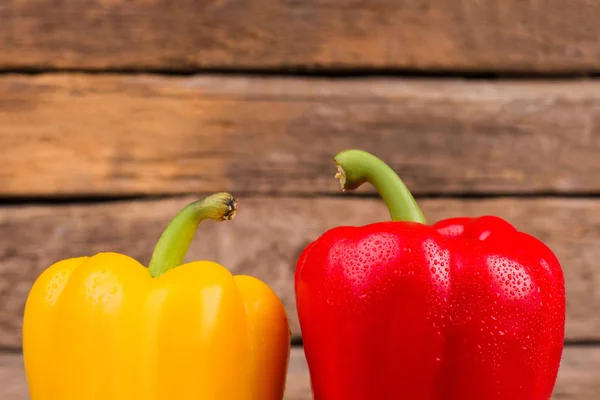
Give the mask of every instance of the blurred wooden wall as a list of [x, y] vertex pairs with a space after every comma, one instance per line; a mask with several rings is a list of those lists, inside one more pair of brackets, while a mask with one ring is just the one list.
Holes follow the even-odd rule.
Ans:
[[[360, 225], [388, 218], [385, 208], [370, 187], [341, 196], [331, 157], [344, 148], [360, 148], [376, 153], [396, 169], [419, 199], [429, 221], [457, 215], [497, 214], [548, 243], [562, 262], [567, 282], [567, 345], [554, 398], [584, 400], [600, 398], [600, 82], [593, 77], [600, 72], [600, 4], [591, 0], [394, 1], [390, 0], [251, 1], [145, 0], [25, 0], [0, 3], [0, 355], [0, 399], [27, 400], [20, 350], [22, 311], [30, 285], [42, 270], [59, 259], [105, 251], [123, 252], [147, 263], [155, 241], [172, 216], [189, 201], [210, 192], [228, 190], [240, 198], [240, 211], [234, 223], [203, 223], [188, 258], [209, 258], [228, 266], [233, 272], [252, 274], [268, 282], [286, 303], [295, 338], [300, 339], [292, 287], [295, 260], [305, 245], [326, 230], [340, 224]], [[310, 399], [308, 375], [300, 346], [292, 354], [287, 400]]]

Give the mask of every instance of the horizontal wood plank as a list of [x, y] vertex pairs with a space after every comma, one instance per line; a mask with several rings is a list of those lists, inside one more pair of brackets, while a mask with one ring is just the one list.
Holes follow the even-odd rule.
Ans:
[[0, 398], [3, 400], [29, 400], [29, 396], [22, 355], [14, 353], [4, 353], [0, 352]]
[[[600, 374], [600, 346], [585, 348], [566, 346], [552, 400], [595, 400], [600, 392], [600, 382], [597, 378]], [[29, 398], [21, 354], [0, 354], [0, 397], [4, 400], [28, 400]], [[310, 385], [310, 377], [305, 357], [302, 348], [293, 348], [291, 352], [284, 400], [312, 400]]]
[[[22, 314], [27, 294], [35, 278], [48, 266], [61, 259], [107, 251], [114, 251], [130, 255], [146, 265], [156, 240], [169, 221], [191, 198], [176, 198], [164, 200], [110, 202], [102, 204], [51, 206], [13, 206], [0, 208], [0, 292], [0, 347], [19, 348], [21, 341]], [[188, 254], [188, 260], [207, 259], [221, 263], [237, 274], [251, 274], [267, 282], [278, 294], [286, 307], [294, 336], [300, 335], [295, 305], [293, 279], [297, 258], [304, 247], [328, 229], [340, 225], [361, 225], [389, 218], [381, 200], [349, 198], [249, 198], [240, 200], [240, 209], [235, 221], [222, 223], [204, 222]], [[465, 200], [432, 199], [420, 202], [430, 222], [446, 217], [465, 215], [498, 215], [508, 219], [519, 228], [540, 238], [554, 250], [562, 263], [567, 283], [567, 320], [566, 335], [568, 340], [600, 340], [600, 270], [596, 267], [600, 254], [600, 200], [519, 199]]]
[[376, 154], [392, 165], [415, 193], [600, 193], [600, 81], [563, 82], [484, 82], [480, 81], [363, 79], [357, 80], [268, 79], [212, 76], [179, 78], [151, 76], [93, 75], [59, 75], [23, 76], [0, 76], [0, 183], [0, 197], [29, 196], [121, 196], [194, 193], [226, 190], [248, 193], [339, 193], [331, 157], [345, 148], [361, 148]]
[[221, 69], [263, 69], [304, 68], [308, 69], [371, 68], [448, 71], [518, 71], [567, 72], [596, 71], [600, 69], [600, 28], [597, 22], [599, 4], [592, 0], [552, 0], [544, 2], [513, 0], [447, 2], [440, 0], [397, 1], [391, 0], [332, 0], [235, 2], [179, 0], [174, 4], [168, 1], [84, 0], [73, 2], [46, 0], [4, 2], [0, 7], [0, 68], [47, 68], [195, 70], [204, 68]]

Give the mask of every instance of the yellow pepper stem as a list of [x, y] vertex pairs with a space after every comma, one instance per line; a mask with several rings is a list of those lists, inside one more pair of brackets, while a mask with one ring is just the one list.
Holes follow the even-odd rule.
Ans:
[[169, 224], [161, 236], [155, 247], [148, 269], [152, 277], [155, 278], [165, 273], [171, 269], [182, 265], [199, 223], [206, 219], [212, 219], [218, 221], [223, 221], [233, 219], [237, 210], [237, 200], [230, 194], [225, 192], [217, 193], [194, 202], [190, 204], [177, 214]]

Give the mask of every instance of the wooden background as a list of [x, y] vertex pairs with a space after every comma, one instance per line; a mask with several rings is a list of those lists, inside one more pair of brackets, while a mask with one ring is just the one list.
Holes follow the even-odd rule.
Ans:
[[385, 208], [370, 187], [353, 194], [341, 195], [330, 156], [345, 148], [363, 148], [390, 162], [417, 196], [430, 222], [455, 215], [498, 214], [548, 243], [562, 262], [567, 282], [566, 350], [553, 399], [588, 400], [600, 398], [600, 81], [594, 78], [600, 71], [600, 3], [592, 0], [464, 0], [460, 2], [437, 0], [304, 0], [300, 1], [156, 0], [9, 0], [0, 3], [0, 399], [28, 400], [20, 350], [22, 311], [29, 288], [42, 269], [59, 259], [109, 250], [123, 252], [146, 263], [161, 231], [175, 213], [195, 197], [226, 189], [240, 198], [239, 216], [233, 223], [204, 223], [188, 259], [209, 258], [228, 266], [236, 273], [250, 273], [270, 283], [286, 304], [293, 330], [294, 340], [286, 400], [310, 400], [308, 373], [302, 352], [293, 294], [295, 259], [306, 244], [327, 229], [340, 224], [360, 225], [388, 218]]

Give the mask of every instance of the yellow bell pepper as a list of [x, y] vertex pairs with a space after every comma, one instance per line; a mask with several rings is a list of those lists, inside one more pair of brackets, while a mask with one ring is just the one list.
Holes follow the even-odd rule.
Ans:
[[198, 261], [182, 265], [198, 224], [204, 219], [227, 220], [235, 215], [237, 202], [229, 193], [219, 193], [188, 205], [171, 222], [157, 243], [148, 269], [128, 256], [112, 253], [101, 253], [94, 256], [69, 259], [56, 263], [43, 272], [33, 285], [26, 303], [23, 327], [23, 352], [31, 400], [282, 400], [290, 349], [290, 331], [286, 313], [277, 295], [263, 282], [250, 276], [234, 276], [224, 267], [211, 261]]

